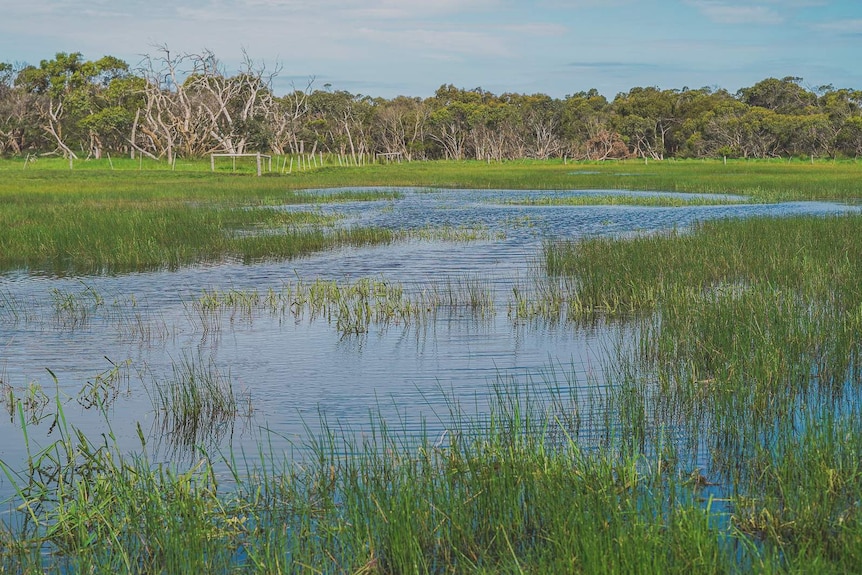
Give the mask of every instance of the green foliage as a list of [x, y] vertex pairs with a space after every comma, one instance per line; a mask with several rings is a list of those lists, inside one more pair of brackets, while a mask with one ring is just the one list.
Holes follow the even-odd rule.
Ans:
[[80, 53], [57, 53], [54, 58], [17, 70], [9, 64], [0, 64], [0, 153], [61, 153], [64, 157], [142, 154], [172, 162], [177, 153], [190, 158], [214, 152], [241, 153], [249, 151], [300, 154], [323, 152], [348, 156], [357, 164], [357, 156], [379, 153], [405, 160], [436, 159], [497, 161], [530, 158], [620, 159], [630, 157], [658, 159], [724, 155], [758, 158], [797, 156], [856, 157], [860, 153], [852, 126], [862, 113], [860, 91], [828, 85], [809, 91], [799, 77], [767, 78], [732, 95], [723, 89], [634, 87], [609, 101], [594, 89], [557, 99], [544, 94], [494, 94], [480, 88], [464, 89], [445, 83], [429, 98], [399, 96], [392, 101], [314, 85], [280, 96], [271, 92], [273, 76], [247, 58], [239, 71], [229, 75], [212, 52], [173, 54], [164, 47], [146, 58], [143, 71], [135, 73], [123, 61], [109, 55], [90, 62]]

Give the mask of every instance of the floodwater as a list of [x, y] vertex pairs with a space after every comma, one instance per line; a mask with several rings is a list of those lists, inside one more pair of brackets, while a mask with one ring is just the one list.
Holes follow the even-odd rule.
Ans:
[[[514, 287], [525, 284], [536, 271], [543, 241], [601, 235], [625, 235], [688, 227], [695, 221], [715, 218], [839, 213], [857, 208], [827, 203], [744, 204], [664, 208], [609, 206], [517, 206], [506, 202], [549, 192], [401, 189], [399, 199], [324, 205], [310, 209], [344, 214], [344, 225], [380, 226], [397, 230], [480, 229], [480, 238], [469, 241], [422, 239], [422, 235], [386, 246], [340, 249], [297, 260], [246, 265], [234, 262], [165, 271], [106, 276], [56, 277], [17, 272], [0, 275], [0, 376], [4, 397], [0, 406], [0, 459], [17, 469], [27, 456], [19, 417], [24, 414], [33, 451], [59, 438], [53, 424], [59, 403], [66, 419], [93, 439], [111, 430], [121, 448], [139, 452], [138, 423], [156, 460], [180, 462], [195, 455], [182, 435], [167, 427], [153, 402], [155, 384], [172, 378], [177, 364], [193, 363], [229, 379], [240, 400], [240, 416], [208, 427], [192, 439], [212, 451], [255, 452], [262, 441], [279, 451], [297, 444], [325, 418], [329, 424], [361, 433], [369, 428], [372, 415], [381, 415], [394, 429], [417, 434], [424, 424], [432, 438], [445, 431], [452, 401], [480, 414], [494, 386], [502, 382], [536, 389], [602, 386], [602, 364], [609, 350], [624, 334], [624, 325], [585, 325], [515, 320], [507, 309]], [[410, 291], [447, 283], [474, 282], [494, 293], [494, 308], [481, 314], [465, 309], [444, 310], [421, 321], [404, 324], [371, 325], [366, 333], [346, 335], [325, 318], [260, 312], [218, 314], [203, 322], [192, 304], [207, 290], [280, 290], [286, 282], [311, 281], [318, 278], [351, 281], [366, 277], [404, 285]], [[80, 397], [81, 390], [106, 383], [106, 417]], [[20, 413], [8, 395], [32, 399]], [[0, 496], [11, 488], [3, 482]]]

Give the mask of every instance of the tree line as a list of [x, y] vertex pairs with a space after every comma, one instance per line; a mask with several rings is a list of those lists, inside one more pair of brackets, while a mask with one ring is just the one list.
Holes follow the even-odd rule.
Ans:
[[108, 55], [92, 62], [79, 53], [59, 53], [37, 65], [0, 63], [0, 155], [45, 154], [100, 158], [106, 153], [137, 155], [172, 161], [177, 157], [200, 157], [211, 153], [336, 154], [354, 158], [372, 153], [405, 160], [432, 159], [470, 159], [496, 161], [525, 158], [617, 159], [637, 157], [646, 159], [724, 157], [761, 158], [794, 156], [855, 157], [862, 155], [862, 91], [826, 86], [810, 89], [798, 77], [768, 78], [732, 94], [722, 88], [677, 89], [634, 87], [610, 100], [593, 89], [557, 99], [544, 94], [491, 93], [480, 88], [464, 89], [444, 84], [429, 98], [399, 96], [388, 100], [315, 85], [314, 80], [281, 96], [271, 88], [280, 69], [270, 70], [245, 55], [239, 70], [229, 74], [212, 52], [176, 54], [161, 46], [133, 69], [123, 60]]

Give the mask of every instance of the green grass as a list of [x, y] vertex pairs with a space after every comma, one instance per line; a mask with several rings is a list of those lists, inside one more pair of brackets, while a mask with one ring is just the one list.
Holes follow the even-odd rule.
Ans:
[[234, 420], [240, 416], [251, 412], [251, 402], [242, 392], [235, 390], [230, 373], [224, 373], [212, 362], [189, 356], [185, 356], [173, 364], [173, 377], [165, 379], [155, 379], [147, 388], [161, 431], [167, 436], [169, 445], [191, 447], [211, 443], [213, 438], [219, 437], [232, 427]]
[[[287, 456], [262, 443], [259, 455], [197, 452], [199, 459], [186, 469], [151, 461], [143, 438], [140, 453], [120, 453], [109, 430], [96, 441], [66, 423], [60, 398], [52, 414], [40, 389], [39, 419], [52, 418], [57, 428], [46, 446], [27, 439], [32, 417], [24, 391], [13, 390], [7, 406], [20, 427], [28, 458], [22, 470], [0, 464], [6, 484], [14, 490], [0, 534], [0, 571], [28, 573], [244, 573], [748, 573], [854, 572], [862, 560], [862, 403], [862, 245], [862, 216], [710, 221], [684, 233], [546, 244], [543, 275], [529, 289], [516, 286], [510, 308], [515, 321], [528, 317], [595, 322], [610, 316], [619, 322], [619, 340], [607, 350], [601, 381], [573, 382], [552, 372], [544, 384], [502, 382], [475, 416], [453, 401], [442, 419], [446, 434], [417, 437], [376, 418], [363, 436], [326, 423]], [[295, 186], [389, 185], [567, 189], [612, 187], [749, 194], [765, 202], [786, 199], [859, 200], [859, 167], [856, 163], [700, 162], [590, 164], [599, 174], [574, 174], [574, 165], [529, 162], [497, 165], [443, 163], [319, 170], [288, 177], [227, 177], [194, 172], [40, 171], [9, 163], [2, 168], [3, 219], [22, 211], [71, 205], [76, 211], [136, 201], [160, 213], [164, 205], [218, 215], [231, 223], [209, 229], [236, 230], [233, 211], [241, 206], [269, 205]], [[210, 292], [200, 297], [198, 313], [293, 313], [294, 308], [338, 317], [345, 305], [344, 326], [362, 326], [412, 303], [397, 287], [365, 279], [351, 284], [321, 282], [278, 292]], [[217, 413], [232, 413], [230, 379], [198, 362], [187, 362], [164, 387], [164, 413], [180, 422], [218, 420]], [[109, 309], [109, 299], [84, 289], [54, 295], [50, 306], [60, 325], [79, 326]], [[421, 302], [486, 307], [486, 288], [478, 282], [433, 290]], [[122, 369], [93, 380], [93, 398], [109, 398], [122, 383]], [[201, 402], [169, 394], [188, 391], [199, 381], [216, 390]], [[26, 304], [4, 295], [10, 320], [25, 314]], [[45, 238], [56, 236], [60, 227], [47, 227]]]
[[[492, 165], [475, 162], [420, 162], [347, 168], [328, 167], [287, 175], [276, 174], [260, 178], [245, 174], [227, 175], [209, 172], [208, 162], [190, 161], [175, 171], [153, 161], [140, 171], [136, 162], [114, 160], [113, 171], [106, 160], [80, 162], [70, 171], [67, 162], [43, 158], [25, 168], [23, 161], [3, 160], [0, 165], [0, 270], [23, 269], [61, 273], [94, 273], [166, 268], [234, 258], [249, 261], [290, 258], [339, 245], [391, 241], [391, 234], [382, 230], [332, 231], [331, 220], [319, 214], [288, 212], [272, 209], [273, 205], [396, 198], [398, 192], [358, 190], [367, 186], [401, 186], [512, 189], [619, 189], [742, 194], [756, 201], [815, 200], [860, 201], [862, 165], [852, 162], [825, 163], [747, 162], [676, 162], [589, 164], [589, 170], [577, 170], [580, 165], [557, 162], [516, 162]], [[299, 191], [314, 188], [347, 188], [343, 192], [318, 195]]]
[[691, 232], [622, 239], [593, 239], [545, 246], [546, 266], [557, 288], [544, 306], [571, 319], [611, 315], [628, 321], [629, 332], [607, 359], [608, 386], [613, 390], [597, 409], [602, 416], [584, 425], [606, 427], [619, 421], [618, 449], [625, 454], [658, 453], [670, 428], [679, 439], [671, 463], [682, 470], [705, 464], [706, 482], [715, 483], [730, 507], [732, 530], [754, 540], [760, 553], [756, 570], [786, 572], [843, 571], [858, 561], [859, 530], [858, 503], [862, 488], [862, 471], [859, 462], [862, 336], [862, 271], [858, 241], [862, 216], [842, 216], [717, 221], [700, 224]]
[[223, 314], [250, 319], [262, 313], [299, 319], [304, 317], [324, 319], [334, 326], [342, 336], [364, 334], [374, 325], [383, 328], [392, 325], [417, 325], [428, 321], [444, 310], [449, 312], [465, 310], [479, 317], [491, 317], [495, 313], [493, 297], [489, 286], [478, 279], [466, 279], [428, 285], [408, 293], [403, 285], [381, 279], [362, 278], [352, 281], [321, 280], [288, 282], [279, 290], [271, 289], [264, 293], [254, 290], [208, 290], [189, 306], [192, 315], [204, 331], [218, 329]]
[[[151, 462], [144, 456], [119, 454], [109, 436], [97, 443], [61, 423], [59, 440], [32, 455], [30, 473], [16, 475], [4, 466], [7, 477], [25, 500], [23, 520], [0, 534], [0, 563], [6, 571], [153, 573], [233, 572], [240, 573], [280, 572], [367, 573], [613, 572], [682, 573], [692, 568], [720, 573], [739, 553], [723, 542], [722, 515], [697, 502], [697, 489], [685, 479], [646, 465], [643, 459], [584, 453], [573, 441], [551, 441], [548, 431], [559, 425], [539, 405], [505, 391], [492, 402], [490, 420], [461, 417], [450, 433], [451, 441], [437, 445], [427, 439], [409, 444], [381, 421], [365, 439], [327, 428], [309, 440], [305, 459], [289, 461], [264, 450], [258, 460], [226, 460], [233, 470], [233, 485], [222, 487], [213, 468], [218, 461], [206, 456], [185, 473]], [[655, 498], [656, 489], [673, 489], [670, 500]], [[42, 472], [57, 463], [61, 472], [46, 477]]]
[[607, 205], [651, 207], [679, 207], [690, 206], [723, 205], [742, 203], [739, 199], [731, 198], [697, 197], [688, 197], [660, 195], [606, 194], [590, 194], [574, 196], [549, 196], [525, 198], [508, 201], [507, 203], [513, 205], [546, 206], [582, 206]]

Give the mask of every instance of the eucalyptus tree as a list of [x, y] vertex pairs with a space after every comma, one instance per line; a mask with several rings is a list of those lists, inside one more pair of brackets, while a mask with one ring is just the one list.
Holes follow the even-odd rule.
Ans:
[[39, 66], [26, 66], [17, 74], [16, 85], [34, 97], [33, 103], [37, 112], [39, 125], [55, 146], [57, 151], [68, 157], [77, 157], [75, 150], [86, 151], [88, 155], [100, 157], [104, 148], [104, 140], [107, 133], [118, 128], [118, 124], [128, 119], [126, 115], [127, 110], [115, 104], [105, 92], [113, 86], [115, 91], [121, 91], [120, 85], [129, 77], [129, 66], [123, 61], [111, 56], [105, 56], [95, 61], [85, 60], [80, 52], [70, 53], [57, 53], [54, 59], [41, 61]]
[[138, 150], [154, 157], [166, 157], [170, 162], [177, 154], [194, 157], [216, 152], [231, 153], [244, 153], [252, 149], [269, 149], [270, 131], [267, 125], [267, 112], [273, 105], [271, 81], [277, 72], [267, 73], [265, 66], [256, 64], [245, 53], [238, 73], [229, 76], [222, 64], [212, 52], [173, 54], [163, 45], [154, 56], [145, 56], [142, 72], [146, 81], [145, 88], [146, 103], [135, 125], [133, 140]]
[[312, 92], [314, 81], [313, 77], [308, 80], [304, 90], [300, 90], [295, 87], [288, 94], [268, 100], [264, 106], [266, 121], [270, 136], [269, 141], [271, 152], [282, 155], [287, 153], [298, 154], [304, 151], [304, 127], [309, 111], [309, 97]]
[[844, 128], [862, 115], [862, 91], [846, 89], [835, 89], [832, 85], [822, 86], [818, 90], [817, 109], [819, 114], [825, 115], [825, 121], [818, 124], [819, 132], [817, 139], [826, 148], [825, 153], [832, 157], [841, 154], [853, 156], [857, 154], [852, 144], [848, 150], [846, 145], [849, 141], [846, 136], [852, 128], [848, 131]]
[[840, 130], [836, 136], [836, 146], [842, 153], [850, 157], [857, 158], [862, 157], [862, 117], [858, 116], [854, 116], [845, 120]]
[[562, 102], [561, 119], [561, 132], [565, 155], [577, 159], [601, 160], [627, 157], [629, 153], [627, 146], [611, 124], [610, 107], [607, 99], [596, 90], [593, 89], [566, 96]]
[[467, 141], [473, 122], [477, 117], [476, 110], [482, 104], [483, 94], [482, 89], [466, 90], [459, 89], [450, 84], [441, 86], [428, 101], [431, 111], [429, 119], [430, 128], [429, 135], [431, 139], [439, 145], [445, 159], [460, 160], [467, 158]]
[[508, 102], [487, 92], [483, 92], [481, 101], [470, 106], [468, 114], [467, 147], [474, 160], [499, 161], [516, 157], [523, 157], [523, 150], [520, 146], [518, 120], [515, 107]]
[[540, 159], [545, 159], [561, 156], [564, 148], [564, 141], [562, 135], [563, 113], [563, 102], [544, 94], [521, 95], [515, 94], [505, 94], [501, 97], [517, 110], [518, 138], [518, 146], [513, 155], [517, 157], [530, 157]]
[[370, 138], [375, 105], [371, 98], [360, 94], [356, 95], [346, 91], [314, 90], [308, 97], [309, 109], [306, 126], [314, 136], [311, 153], [317, 152], [318, 148], [349, 157], [353, 163], [358, 163], [362, 155], [369, 153], [374, 149]]
[[426, 140], [428, 136], [430, 109], [427, 103], [420, 98], [412, 98], [404, 96], [399, 96], [391, 100], [378, 100], [375, 105], [375, 113], [373, 119], [373, 137], [378, 149], [383, 153], [409, 160], [426, 158]]
[[740, 89], [736, 94], [739, 100], [751, 107], [760, 107], [782, 114], [805, 114], [818, 103], [816, 94], [801, 86], [802, 78], [798, 77], [788, 76], [781, 79], [769, 78], [763, 80], [750, 87]]
[[632, 153], [639, 157], [659, 160], [664, 159], [666, 155], [674, 155], [676, 146], [671, 137], [671, 132], [674, 127], [683, 123], [678, 106], [680, 90], [660, 90], [654, 87], [636, 87], [625, 93], [618, 94], [612, 103], [613, 123], [617, 131], [626, 139]]
[[747, 134], [744, 117], [749, 110], [748, 106], [734, 98], [726, 98], [714, 102], [713, 107], [701, 113], [698, 117], [687, 120], [687, 130], [689, 134], [687, 141], [687, 150], [696, 157], [712, 156], [739, 157], [747, 155]]
[[18, 74], [19, 67], [10, 63], [0, 63], [0, 154], [21, 154], [25, 151], [38, 146], [40, 139], [43, 135], [41, 130], [37, 129], [38, 120], [35, 116], [36, 107], [34, 103], [35, 96], [16, 86], [15, 81]]

